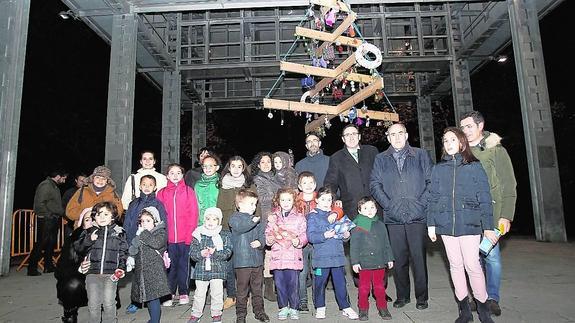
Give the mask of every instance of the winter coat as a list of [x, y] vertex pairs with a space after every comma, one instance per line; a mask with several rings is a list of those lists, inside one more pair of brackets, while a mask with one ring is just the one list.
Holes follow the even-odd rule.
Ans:
[[79, 248], [80, 238], [85, 229], [77, 228], [65, 241], [60, 254], [54, 275], [57, 280], [57, 298], [61, 301], [63, 306], [67, 308], [87, 306], [87, 294], [85, 286], [85, 275], [77, 271], [85, 255], [79, 252]]
[[278, 184], [282, 187], [297, 188], [298, 186], [298, 176], [294, 168], [290, 164], [290, 154], [280, 151], [273, 154], [274, 159], [278, 156], [282, 161], [282, 167], [280, 170], [276, 170], [275, 175], [276, 180]]
[[277, 178], [275, 178], [274, 173], [270, 171], [271, 172], [265, 173], [260, 171], [257, 175], [254, 176], [254, 183], [256, 187], [257, 191], [258, 199], [258, 205], [260, 208], [263, 219], [267, 219], [267, 218], [272, 211], [272, 201], [274, 196], [277, 191], [281, 186]]
[[384, 222], [378, 219], [372, 223], [370, 231], [368, 231], [358, 226], [352, 230], [350, 244], [350, 259], [352, 265], [360, 264], [362, 269], [378, 269], [387, 268], [388, 262], [394, 261], [393, 253], [391, 247], [386, 226]]
[[99, 195], [93, 189], [92, 183], [87, 184], [78, 189], [69, 202], [66, 208], [66, 214], [72, 221], [78, 221], [80, 215], [85, 208], [91, 208], [98, 203], [108, 201], [116, 205], [119, 215], [122, 215], [124, 211], [121, 201], [118, 195], [117, 195], [113, 186], [107, 185]]
[[306, 218], [306, 220], [308, 216], [311, 211], [316, 208], [317, 204], [316, 199], [317, 195], [317, 191], [313, 193], [314, 197], [309, 201], [305, 201], [304, 199], [303, 192], [300, 192], [298, 196], [298, 197], [304, 204], [304, 208], [303, 213]]
[[329, 166], [330, 158], [329, 156], [324, 155], [322, 149], [315, 155], [309, 157], [309, 152], [306, 157], [297, 162], [295, 166], [296, 172], [299, 174], [304, 171], [309, 171], [313, 173], [316, 181], [317, 187], [318, 188], [324, 187], [324, 180]]
[[194, 188], [195, 184], [200, 178], [203, 171], [201, 166], [199, 166], [194, 168], [190, 169], [186, 172], [184, 177], [184, 181], [189, 187]]
[[371, 173], [373, 168], [374, 160], [379, 151], [372, 145], [360, 145], [358, 152], [359, 162], [356, 161], [345, 147], [335, 153], [331, 156], [328, 170], [324, 182], [324, 186], [330, 186], [335, 193], [339, 190], [340, 194], [339, 198], [342, 202], [345, 214], [352, 220], [357, 212], [357, 203], [362, 197], [371, 195], [369, 186]]
[[199, 217], [198, 226], [203, 225], [204, 219], [204, 213], [207, 208], [214, 207], [217, 205], [218, 196], [219, 192], [217, 185], [219, 179], [219, 175], [217, 173], [212, 176], [208, 177], [204, 174], [202, 174], [199, 180], [195, 182], [194, 190], [196, 194], [198, 203], [199, 211]]
[[131, 242], [136, 235], [136, 231], [138, 230], [138, 221], [140, 212], [145, 208], [150, 206], [154, 207], [159, 211], [160, 219], [165, 224], [167, 220], [167, 214], [163, 204], [156, 198], [156, 194], [152, 192], [150, 195], [142, 194], [131, 202], [130, 203], [126, 213], [125, 219], [123, 225], [123, 227], [126, 232], [127, 241]]
[[210, 256], [211, 270], [206, 270], [206, 258], [201, 256], [201, 251], [207, 248], [214, 248], [215, 246], [211, 236], [201, 235], [201, 241], [195, 238], [194, 238], [190, 247], [190, 256], [192, 260], [196, 262], [192, 278], [193, 279], [204, 281], [208, 281], [214, 279], [226, 279], [226, 268], [228, 260], [232, 254], [232, 243], [230, 231], [223, 230], [219, 232], [223, 242], [223, 250], [217, 250]]
[[312, 266], [314, 268], [324, 268], [344, 266], [346, 261], [344, 253], [343, 240], [332, 238], [327, 239], [324, 237], [324, 233], [329, 230], [330, 224], [327, 218], [331, 211], [326, 211], [316, 208], [308, 215], [307, 224], [307, 234], [308, 242], [313, 245]]
[[[147, 169], [139, 168], [136, 173], [129, 176], [125, 184], [121, 199], [124, 210], [128, 208], [130, 203], [132, 200], [132, 192], [137, 199], [140, 195], [140, 184], [141, 178], [145, 175], [150, 175], [154, 177], [156, 181], [156, 192], [163, 188], [167, 186], [167, 180], [166, 176], [156, 171], [155, 172], [155, 168]], [[132, 185], [132, 178], [133, 176], [134, 188]]]
[[427, 151], [406, 145], [407, 153], [401, 172], [398, 170], [397, 163], [392, 154], [396, 151], [391, 145], [386, 151], [381, 153], [376, 156], [370, 180], [370, 190], [371, 194], [383, 209], [384, 213], [383, 219], [386, 224], [397, 224], [426, 223], [427, 192], [430, 181], [432, 162]]
[[[293, 208], [287, 215], [282, 215], [281, 209], [277, 211], [269, 217], [265, 232], [266, 244], [271, 246], [271, 251], [270, 270], [281, 269], [286, 269], [303, 270], [303, 258], [302, 249], [307, 243], [306, 229], [307, 229], [306, 219], [304, 215], [299, 213]], [[284, 241], [278, 242], [275, 237], [278, 233], [278, 229], [290, 232], [294, 236], [288, 238]], [[291, 241], [293, 237], [299, 238], [299, 243], [295, 248]]]
[[[84, 231], [81, 236], [81, 240], [79, 252], [87, 254], [87, 257], [90, 262], [90, 267], [87, 274], [113, 274], [117, 268], [126, 271], [126, 260], [128, 256], [128, 244], [126, 240], [125, 232], [123, 228], [113, 223], [107, 226], [101, 228], [95, 226]], [[94, 241], [91, 240], [91, 234], [96, 231], [97, 239]]]
[[461, 155], [457, 154], [453, 156], [446, 156], [442, 162], [435, 165], [432, 171], [429, 195], [428, 218], [427, 224], [436, 228], [436, 234], [453, 236], [474, 235], [480, 234], [485, 230], [493, 230], [492, 202], [487, 175], [479, 162], [473, 162], [463, 165]]
[[163, 258], [163, 254], [167, 247], [167, 236], [165, 222], [159, 222], [151, 231], [143, 230], [139, 235], [134, 237], [129, 248], [129, 254], [134, 258], [135, 262], [134, 272], [131, 293], [131, 299], [139, 303], [143, 303], [152, 300], [171, 294], [169, 287]]
[[178, 243], [183, 242], [187, 245], [191, 245], [192, 233], [196, 228], [198, 224], [198, 206], [196, 196], [194, 190], [181, 181], [176, 184], [169, 181], [167, 186], [157, 193], [157, 199], [163, 203], [167, 213], [167, 221], [168, 243]]
[[[223, 216], [221, 224], [224, 230], [229, 230], [229, 220], [232, 214], [236, 212], [237, 208], [235, 203], [235, 199], [236, 195], [244, 186], [239, 188], [231, 188], [227, 189], [221, 188], [219, 190], [216, 206], [222, 211]], [[256, 209], [255, 216], [261, 216], [261, 210], [259, 206]], [[257, 192], [256, 186], [252, 184], [248, 189], [254, 192]]]
[[64, 215], [64, 211], [61, 198], [61, 193], [56, 182], [49, 177], [40, 183], [36, 189], [34, 200], [34, 211], [38, 218], [42, 218], [46, 217], [56, 218], [60, 217]]
[[[243, 268], [263, 266], [265, 239], [264, 233], [265, 229], [265, 223], [262, 223], [262, 217], [257, 223], [252, 221], [253, 216], [249, 214], [240, 212], [236, 212], [230, 217], [229, 224], [232, 236], [233, 253], [232, 257], [234, 268]], [[257, 248], [252, 248], [249, 244], [257, 239], [261, 244], [261, 246]]]
[[494, 133], [484, 132], [484, 136], [478, 145], [471, 147], [472, 152], [481, 163], [487, 175], [490, 185], [490, 190], [491, 196], [494, 202], [493, 207], [493, 213], [494, 227], [496, 227], [500, 218], [505, 218], [513, 222], [517, 196], [516, 187], [516, 181], [511, 160], [506, 150], [501, 144], [502, 138]]

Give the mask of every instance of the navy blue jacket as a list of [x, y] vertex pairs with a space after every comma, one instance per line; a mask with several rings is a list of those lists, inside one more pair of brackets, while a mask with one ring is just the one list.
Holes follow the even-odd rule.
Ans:
[[370, 190], [371, 194], [384, 210], [384, 214], [383, 219], [386, 224], [397, 224], [426, 223], [427, 192], [430, 182], [431, 170], [433, 165], [428, 153], [423, 149], [411, 147], [409, 145], [405, 148], [408, 150], [401, 172], [399, 172], [395, 158], [393, 157], [394, 149], [391, 145], [386, 151], [376, 155], [370, 181]]
[[443, 161], [435, 166], [432, 171], [429, 195], [428, 218], [428, 226], [436, 226], [436, 234], [453, 236], [474, 235], [480, 234], [485, 230], [493, 230], [493, 213], [492, 200], [487, 176], [479, 161], [463, 164], [461, 155], [457, 153], [456, 157], [446, 156]]
[[321, 188], [324, 184], [324, 180], [329, 166], [330, 157], [323, 154], [323, 152], [320, 148], [320, 150], [316, 155], [312, 156], [307, 156], [296, 163], [295, 168], [297, 173], [299, 174], [304, 171], [309, 171], [313, 173], [317, 184], [317, 188]]
[[[264, 248], [266, 244], [265, 239], [265, 230], [266, 224], [261, 221], [262, 219], [255, 224], [252, 220], [253, 216], [249, 214], [240, 212], [236, 212], [230, 217], [229, 224], [232, 235], [233, 252], [232, 257], [234, 268], [246, 268], [263, 266], [264, 256]], [[251, 248], [250, 243], [256, 240], [260, 241], [261, 246], [257, 248]]]
[[327, 219], [330, 211], [324, 211], [317, 208], [308, 213], [307, 232], [308, 242], [313, 245], [312, 268], [324, 268], [344, 266], [346, 261], [344, 253], [343, 240], [334, 238], [325, 239], [324, 233], [330, 229], [330, 224]]
[[162, 222], [167, 223], [166, 216], [166, 211], [163, 205], [156, 197], [155, 192], [147, 195], [141, 192], [139, 197], [131, 201], [127, 210], [124, 222], [123, 227], [126, 233], [127, 241], [131, 242], [136, 235], [138, 227], [138, 218], [140, 213], [144, 208], [152, 206], [156, 208], [159, 212], [160, 218]]

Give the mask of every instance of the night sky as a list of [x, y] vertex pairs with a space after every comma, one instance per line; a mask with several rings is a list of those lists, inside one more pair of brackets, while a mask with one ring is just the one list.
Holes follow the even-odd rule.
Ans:
[[[81, 21], [61, 20], [57, 12], [69, 9], [59, 1], [31, 1], [19, 141], [14, 208], [31, 208], [35, 187], [53, 167], [63, 167], [73, 174], [79, 172], [89, 173], [104, 161], [105, 128], [110, 47]], [[526, 157], [514, 63], [511, 59], [507, 64], [490, 63], [472, 77], [472, 86], [475, 109], [482, 111], [486, 118], [486, 128], [501, 135], [513, 161], [518, 182], [518, 202], [513, 230], [515, 234], [534, 235]], [[575, 133], [575, 115], [570, 76], [573, 70], [573, 61], [568, 48], [574, 48], [574, 38], [564, 31], [575, 6], [573, 1], [565, 1], [540, 22], [551, 103], [553, 110], [564, 202], [575, 198], [575, 193], [570, 189], [575, 183], [575, 172], [566, 167], [574, 162], [572, 138]], [[286, 112], [284, 126], [279, 126], [280, 116], [277, 112], [272, 120], [267, 118], [267, 111], [245, 110], [213, 112], [207, 117], [213, 124], [214, 136], [222, 140], [218, 143], [219, 153], [225, 156], [240, 154], [249, 161], [255, 153], [261, 150], [275, 151], [293, 148], [297, 159], [303, 157], [303, 120], [294, 118]], [[161, 92], [137, 75], [136, 85], [133, 156], [134, 160], [133, 168], [138, 167], [139, 152], [145, 148], [160, 152], [161, 117]], [[343, 146], [337, 134], [342, 126], [336, 122], [323, 141], [325, 154], [331, 154]], [[575, 226], [569, 216], [575, 209], [572, 205], [564, 203], [568, 234], [575, 235]], [[408, 126], [412, 145], [418, 146], [417, 129], [415, 124]], [[190, 130], [191, 122], [187, 113], [183, 118], [182, 137]], [[182, 162], [186, 168], [192, 166], [192, 160], [182, 155]], [[388, 146], [383, 139], [373, 143], [381, 150]], [[512, 58], [512, 48], [508, 47], [505, 52]]]

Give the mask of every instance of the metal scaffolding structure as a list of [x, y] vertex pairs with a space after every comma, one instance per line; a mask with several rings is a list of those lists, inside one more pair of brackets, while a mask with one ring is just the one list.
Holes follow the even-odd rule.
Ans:
[[[206, 144], [206, 113], [222, 109], [261, 109], [263, 98], [274, 85], [279, 74], [279, 64], [295, 41], [294, 30], [302, 20], [309, 27], [313, 23], [306, 20], [306, 12], [310, 5], [308, 0], [265, 1], [254, 0], [60, 0], [70, 8], [70, 14], [81, 20], [111, 45], [111, 57], [106, 144], [106, 163], [112, 168], [115, 181], [123, 182], [131, 172], [132, 123], [134, 110], [134, 76], [137, 71], [163, 91], [162, 152], [162, 165], [179, 160], [180, 113], [193, 113], [194, 150]], [[347, 0], [357, 15], [356, 24], [364, 39], [381, 49], [383, 63], [377, 70], [384, 78], [385, 92], [392, 102], [409, 102], [418, 112], [421, 142], [429, 151], [434, 151], [433, 138], [432, 101], [452, 96], [456, 116], [473, 109], [470, 75], [498, 55], [511, 41], [515, 52], [531, 179], [538, 240], [565, 241], [562, 206], [555, 150], [539, 33], [536, 27], [539, 18], [557, 6], [563, 0], [517, 0], [495, 1], [460, 0]], [[13, 18], [24, 22], [18, 30], [0, 28], [0, 40], [8, 40], [8, 49], [20, 56], [27, 23], [27, 9], [29, 1], [0, 0], [0, 22], [5, 24]], [[273, 97], [298, 100], [302, 94], [300, 80], [296, 74], [287, 73]], [[306, 44], [309, 39], [299, 38], [289, 62], [302, 63], [309, 62]], [[23, 68], [14, 71], [7, 66], [19, 66], [3, 58], [0, 71], [10, 81], [22, 79]], [[3, 166], [1, 179], [3, 198], [10, 199], [13, 186]], [[5, 118], [5, 93], [2, 87], [2, 123], [18, 122], [17, 113], [12, 114], [13, 122]], [[335, 64], [341, 63], [353, 51], [349, 47], [336, 54]], [[6, 226], [9, 209], [4, 204], [2, 217]], [[19, 107], [19, 96], [8, 104]], [[7, 259], [0, 253], [3, 263]], [[3, 135], [9, 132], [4, 126]]]

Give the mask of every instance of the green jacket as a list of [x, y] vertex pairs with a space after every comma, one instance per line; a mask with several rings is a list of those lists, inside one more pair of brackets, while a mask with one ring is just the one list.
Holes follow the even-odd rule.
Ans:
[[217, 173], [209, 177], [202, 173], [200, 179], [195, 183], [194, 190], [196, 194], [198, 202], [199, 210], [199, 219], [198, 226], [203, 225], [204, 219], [204, 214], [205, 210], [211, 207], [216, 207], [218, 196], [219, 190], [217, 184], [219, 179], [219, 175]]
[[42, 218], [45, 217], [59, 217], [64, 214], [64, 210], [61, 199], [61, 193], [55, 181], [48, 177], [39, 184], [36, 190], [34, 198], [34, 211], [38, 217]]
[[493, 215], [494, 227], [496, 227], [500, 218], [505, 218], [513, 222], [517, 196], [516, 189], [516, 181], [511, 160], [506, 150], [501, 144], [502, 139], [499, 135], [485, 131], [483, 138], [478, 145], [471, 147], [473, 153], [480, 161], [484, 169], [487, 174], [490, 186], [490, 191], [493, 201]]

